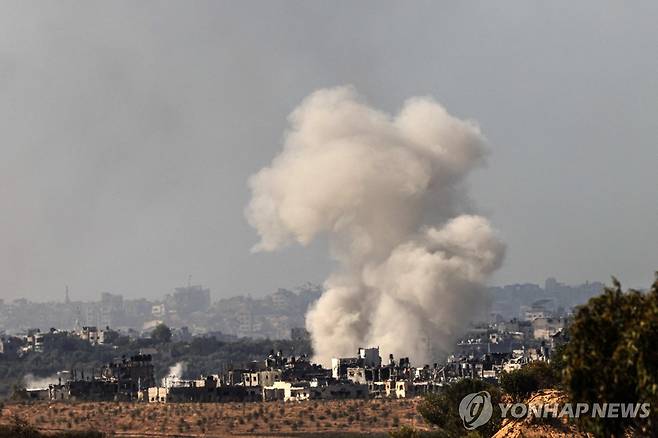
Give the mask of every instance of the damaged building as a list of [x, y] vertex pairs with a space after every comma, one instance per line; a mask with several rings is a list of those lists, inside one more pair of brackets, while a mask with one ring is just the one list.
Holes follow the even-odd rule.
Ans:
[[73, 370], [70, 375], [70, 379], [65, 381], [60, 378], [58, 384], [49, 384], [47, 398], [51, 400], [90, 401], [132, 401], [139, 400], [146, 389], [155, 385], [154, 369], [150, 355], [136, 355], [129, 358], [123, 357], [103, 366], [99, 371], [93, 370], [85, 376], [84, 371]]

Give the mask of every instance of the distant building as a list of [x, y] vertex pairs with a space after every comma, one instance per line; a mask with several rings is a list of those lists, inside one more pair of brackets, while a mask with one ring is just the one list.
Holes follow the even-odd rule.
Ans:
[[154, 368], [151, 355], [136, 355], [129, 358], [123, 358], [110, 363], [101, 369], [101, 375], [103, 380], [116, 383], [118, 394], [123, 398], [132, 399], [136, 399], [139, 392], [148, 388], [155, 386]]
[[379, 347], [375, 347], [371, 348], [359, 348], [358, 352], [359, 358], [363, 361], [363, 365], [369, 367], [377, 367], [381, 366], [381, 358], [379, 355]]
[[151, 315], [156, 318], [164, 318], [166, 315], [166, 307], [164, 303], [162, 303], [158, 304], [152, 305], [151, 310]]
[[353, 383], [362, 384], [367, 384], [366, 373], [365, 368], [361, 367], [348, 367], [347, 370], [347, 380]]
[[263, 387], [263, 401], [275, 401], [279, 400], [284, 401], [300, 401], [310, 399], [310, 390], [308, 382], [288, 382], [278, 381], [269, 386]]
[[186, 342], [191, 341], [193, 337], [192, 334], [187, 326], [185, 326], [178, 329], [172, 329], [172, 340], [176, 342]]
[[360, 362], [358, 357], [349, 357], [347, 358], [332, 358], [332, 377], [337, 380], [346, 379], [347, 377], [347, 369], [353, 367], [358, 367]]
[[83, 326], [80, 335], [81, 339], [88, 342], [92, 345], [98, 345], [103, 343], [103, 341], [101, 333], [96, 326]]
[[113, 294], [106, 292], [102, 292], [101, 297], [99, 312], [100, 319], [98, 324], [102, 327], [107, 327], [111, 326], [115, 327], [123, 324], [125, 318], [125, 314], [123, 304], [123, 296]]
[[538, 318], [532, 321], [533, 333], [533, 337], [538, 340], [550, 341], [554, 335], [562, 331], [566, 324], [565, 319], [561, 318]]
[[44, 336], [39, 329], [30, 329], [25, 337], [25, 344], [22, 351], [43, 352], [44, 340]]
[[285, 401], [322, 400], [347, 399], [367, 399], [369, 395], [368, 390], [368, 386], [364, 384], [344, 383], [316, 384], [318, 382], [275, 382], [273, 385], [263, 388], [263, 401], [273, 401], [278, 400]]
[[405, 380], [395, 382], [395, 398], [405, 398], [410, 397], [415, 395], [414, 386], [412, 382]]
[[534, 301], [530, 306], [521, 306], [521, 318], [526, 321], [532, 321], [539, 318], [548, 318], [554, 316], [555, 312], [555, 305], [553, 299], [543, 299]]
[[156, 348], [150, 347], [146, 347], [144, 348], [140, 348], [139, 351], [139, 355], [145, 356], [149, 356], [154, 357], [159, 356], [159, 352]]
[[255, 330], [255, 324], [250, 302], [246, 302], [241, 305], [239, 309], [235, 315], [238, 324], [236, 333], [238, 337], [252, 337]]
[[282, 374], [280, 370], [266, 370], [264, 371], [258, 371], [245, 373], [242, 377], [244, 386], [271, 386], [275, 382], [281, 380], [281, 376]]
[[48, 385], [49, 400], [94, 401], [128, 401], [141, 399], [148, 388], [155, 387], [154, 368], [149, 355], [137, 355], [129, 358], [124, 357], [103, 366], [98, 374], [93, 372], [85, 378], [84, 371], [73, 370], [69, 380], [64, 383], [60, 377], [59, 383]]
[[178, 381], [174, 386], [160, 387], [150, 387], [146, 392], [149, 402], [154, 403], [171, 403], [194, 402], [198, 403], [217, 402], [253, 402], [262, 400], [262, 389], [258, 387], [230, 386], [220, 386], [217, 377], [210, 376], [205, 378], [191, 381]]
[[309, 341], [310, 339], [310, 333], [304, 328], [300, 327], [296, 327], [291, 329], [290, 334], [292, 340], [295, 341]]
[[142, 332], [148, 332], [150, 333], [156, 327], [161, 324], [163, 324], [163, 320], [157, 319], [155, 320], [150, 320], [143, 323], [142, 328]]
[[348, 383], [331, 383], [324, 385], [310, 386], [310, 398], [313, 399], [329, 400], [342, 399], [365, 399], [369, 398], [368, 385], [364, 384]]
[[297, 295], [293, 292], [289, 291], [285, 289], [279, 289], [273, 293], [271, 297], [274, 308], [282, 309], [289, 308], [297, 297]]
[[190, 286], [176, 288], [171, 300], [173, 304], [173, 308], [180, 314], [184, 315], [188, 315], [195, 312], [206, 312], [210, 307], [210, 290], [199, 285], [188, 285]]

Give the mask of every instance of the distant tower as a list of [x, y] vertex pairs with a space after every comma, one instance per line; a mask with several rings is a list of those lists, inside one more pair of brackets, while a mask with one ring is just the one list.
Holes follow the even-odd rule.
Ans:
[[69, 289], [68, 285], [66, 285], [65, 288], [65, 304], [70, 304]]

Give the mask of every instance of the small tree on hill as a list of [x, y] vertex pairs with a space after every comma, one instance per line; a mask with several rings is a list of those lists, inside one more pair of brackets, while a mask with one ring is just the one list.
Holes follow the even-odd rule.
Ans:
[[151, 334], [151, 338], [158, 343], [167, 343], [171, 341], [172, 334], [170, 329], [167, 325], [163, 324], [158, 324], [154, 329]]
[[501, 398], [501, 393], [498, 388], [481, 380], [466, 378], [446, 387], [439, 393], [428, 393], [418, 406], [418, 411], [428, 423], [438, 426], [445, 437], [464, 436], [468, 432], [464, 427], [462, 420], [459, 414], [459, 404], [466, 395], [483, 391], [488, 391], [491, 396], [491, 401], [494, 411], [491, 419], [485, 424], [477, 428], [472, 435], [478, 434], [484, 437], [491, 437], [501, 426], [501, 416], [499, 405]]
[[500, 379], [500, 383], [503, 390], [517, 400], [521, 400], [526, 398], [532, 393], [541, 389], [558, 388], [560, 381], [560, 375], [558, 370], [546, 362], [535, 361], [518, 370], [502, 373]]

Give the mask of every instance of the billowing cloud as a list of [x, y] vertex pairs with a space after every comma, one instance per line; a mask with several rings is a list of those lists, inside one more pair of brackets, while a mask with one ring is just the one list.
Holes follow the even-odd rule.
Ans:
[[364, 103], [352, 87], [339, 87], [315, 91], [292, 112], [283, 150], [270, 164], [250, 178], [252, 198], [246, 210], [247, 218], [261, 238], [254, 251], [272, 251], [292, 243], [307, 244], [319, 235], [328, 235], [333, 256], [339, 263], [339, 269], [325, 281], [325, 293], [307, 316], [307, 326], [311, 333], [317, 360], [327, 364], [331, 357], [353, 354], [358, 346], [380, 346], [384, 354], [409, 355], [417, 362], [426, 362], [444, 354], [464, 327], [484, 306], [483, 286], [488, 276], [500, 266], [505, 249], [484, 217], [464, 214], [468, 202], [462, 182], [470, 171], [483, 163], [487, 151], [485, 140], [476, 124], [453, 117], [440, 105], [429, 98], [412, 98], [407, 101], [397, 116], [391, 116]]

